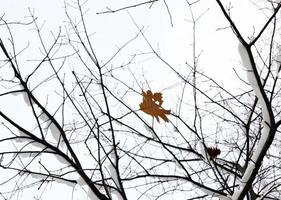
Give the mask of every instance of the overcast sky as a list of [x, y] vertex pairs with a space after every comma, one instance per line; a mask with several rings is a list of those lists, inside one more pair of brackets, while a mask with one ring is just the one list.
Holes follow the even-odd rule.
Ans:
[[[172, 64], [179, 66], [192, 61], [192, 24], [187, 21], [191, 19], [190, 11], [184, 0], [178, 0], [176, 4], [171, 0], [166, 2], [169, 6], [173, 26], [172, 28], [170, 18], [165, 6], [162, 2], [156, 3], [150, 9], [146, 6], [130, 9], [129, 12], [140, 27], [144, 27], [146, 31], [146, 35], [155, 48], [159, 48], [160, 54]], [[237, 41], [230, 29], [226, 29], [218, 31], [216, 29], [227, 27], [228, 25], [217, 5], [212, 1], [200, 1], [203, 2], [194, 7], [194, 16], [197, 17], [205, 12], [197, 24], [196, 40], [198, 53], [203, 50], [199, 63], [201, 67], [212, 75], [220, 73], [224, 73], [227, 81], [233, 72], [232, 69], [239, 62], [237, 50]], [[128, 12], [123, 11], [113, 14], [108, 14], [96, 15], [97, 12], [105, 11], [107, 7], [114, 9], [129, 5], [131, 1], [122, 1], [121, 3], [117, 1], [88, 1], [84, 8], [89, 10], [86, 14], [86, 21], [90, 32], [94, 33], [93, 40], [95, 43], [97, 53], [100, 58], [104, 60], [121, 45], [136, 34], [137, 30], [129, 16]], [[66, 27], [66, 20], [64, 6], [64, 1], [60, 0], [40, 1], [36, 0], [22, 1], [13, 0], [7, 1], [1, 0], [1, 4], [0, 13], [5, 13], [5, 19], [12, 21], [19, 21], [27, 22], [30, 18], [29, 8], [38, 18], [38, 24], [43, 24], [43, 32], [46, 38], [51, 37], [50, 31], [57, 32], [59, 27]], [[232, 2], [233, 8], [231, 11], [231, 15], [246, 38], [253, 33], [254, 27], [257, 31], [263, 23], [264, 17], [250, 1], [237, 0]], [[21, 46], [25, 46], [29, 40], [31, 44], [38, 44], [38, 40], [34, 39], [30, 27], [25, 31], [21, 26], [18, 30], [14, 29], [15, 38], [19, 50]], [[140, 45], [145, 41], [140, 41]]]
[[[173, 28], [166, 8], [163, 2], [155, 3], [150, 9], [146, 6], [129, 9], [130, 14], [140, 27], [144, 27], [146, 36], [155, 48], [158, 48], [160, 53], [168, 62], [177, 67], [185, 65], [186, 62], [192, 63], [192, 24], [187, 20], [191, 20], [190, 10], [184, 0], [178, 0], [176, 3], [172, 0], [167, 1], [172, 18]], [[197, 53], [202, 52], [199, 61], [199, 66], [212, 76], [227, 84], [228, 80], [235, 78], [232, 68], [236, 67], [239, 63], [237, 48], [238, 42], [230, 29], [216, 30], [219, 28], [224, 28], [229, 26], [215, 2], [211, 1], [202, 0], [201, 3], [193, 7], [194, 16], [197, 17], [204, 13], [198, 22], [196, 28], [196, 37]], [[88, 1], [84, 7], [87, 11], [86, 16], [86, 20], [89, 31], [94, 34], [93, 39], [95, 43], [95, 49], [100, 60], [105, 60], [130, 38], [134, 36], [138, 31], [132, 22], [127, 11], [123, 11], [113, 14], [104, 14], [98, 15], [95, 13], [107, 10], [106, 7], [114, 9], [129, 5], [133, 1]], [[59, 27], [65, 27], [67, 19], [65, 15], [64, 4], [64, 0], [51, 0], [47, 1], [29, 0], [22, 1], [12, 0], [7, 1], [1, 0], [1, 4], [0, 13], [5, 13], [5, 19], [12, 21], [21, 21], [28, 22], [30, 14], [29, 8], [38, 18], [38, 24], [43, 24], [43, 31], [46, 41], [51, 37], [50, 31], [57, 32]], [[261, 11], [257, 11], [257, 7], [249, 1], [241, 0], [236, 0], [232, 2], [231, 16], [234, 20], [245, 37], [249, 37], [254, 30], [258, 31], [265, 20]], [[35, 34], [28, 26], [27, 30], [20, 27], [14, 30], [15, 39], [19, 50], [29, 42], [36, 47], [38, 40], [34, 39]], [[145, 44], [144, 40], [140, 40], [133, 48], [138, 49], [144, 48]], [[36, 48], [31, 50], [37, 54]], [[223, 2], [228, 5], [227, 1]], [[261, 1], [253, 1], [257, 3]]]

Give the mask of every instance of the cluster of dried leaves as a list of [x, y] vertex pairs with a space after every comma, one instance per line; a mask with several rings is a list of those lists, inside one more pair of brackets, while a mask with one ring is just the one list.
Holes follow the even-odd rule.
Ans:
[[207, 152], [211, 159], [213, 159], [217, 157], [219, 154], [220, 156], [221, 150], [216, 147], [207, 147]]

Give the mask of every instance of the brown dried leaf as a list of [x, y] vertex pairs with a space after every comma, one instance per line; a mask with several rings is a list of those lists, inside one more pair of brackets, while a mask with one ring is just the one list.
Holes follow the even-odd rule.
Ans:
[[153, 118], [154, 116], [159, 123], [159, 117], [163, 119], [166, 123], [167, 122], [169, 121], [166, 115], [170, 114], [170, 110], [166, 110], [161, 107], [161, 106], [163, 102], [161, 93], [154, 93], [154, 94], [149, 90], [147, 90], [147, 92], [142, 91], [143, 98], [143, 102], [139, 105], [141, 110], [147, 114], [151, 115]]
[[219, 148], [215, 147], [207, 147], [207, 152], [211, 159], [212, 158], [216, 158], [219, 154], [220, 156], [221, 150]]

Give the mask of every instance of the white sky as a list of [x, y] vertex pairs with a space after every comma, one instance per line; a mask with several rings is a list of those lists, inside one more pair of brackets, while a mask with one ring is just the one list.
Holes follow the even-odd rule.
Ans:
[[[172, 17], [174, 26], [171, 28], [168, 14], [163, 3], [157, 3], [149, 10], [146, 5], [129, 11], [140, 27], [144, 26], [146, 30], [146, 35], [155, 48], [159, 45], [161, 55], [174, 65], [178, 66], [183, 65], [187, 61], [191, 62], [192, 28], [191, 24], [186, 21], [190, 19], [190, 12], [184, 0], [178, 0], [176, 4], [171, 0], [166, 2], [168, 3]], [[228, 25], [217, 5], [212, 1], [202, 0], [201, 4], [195, 7], [194, 12], [195, 17], [208, 9], [197, 25], [197, 44], [198, 53], [203, 49], [203, 53], [199, 62], [202, 68], [213, 75], [223, 73], [228, 81], [233, 74], [231, 69], [239, 62], [237, 50], [237, 42], [231, 30], [230, 29], [218, 31], [215, 29], [225, 27]], [[127, 12], [123, 11], [115, 14], [97, 15], [95, 13], [100, 11], [104, 11], [106, 6], [114, 9], [124, 5], [129, 5], [131, 1], [122, 1], [121, 3], [117, 1], [104, 1], [100, 2], [92, 1], [88, 1], [86, 7], [89, 8], [86, 19], [88, 24], [89, 32], [95, 33], [93, 37], [95, 43], [98, 56], [102, 59], [106, 59], [112, 52], [116, 51], [116, 46], [120, 46], [137, 32], [136, 28], [133, 24]], [[33, 11], [38, 19], [39, 24], [44, 24], [43, 33], [50, 37], [50, 30], [57, 32], [59, 26], [65, 26], [64, 0], [51, 0], [47, 1], [33, 0], [25, 0], [21, 1], [15, 0], [0, 0], [1, 4], [0, 13], [5, 13], [5, 19], [12, 21], [28, 21], [29, 12], [28, 7]], [[232, 2], [233, 7], [231, 15], [245, 37], [250, 36], [253, 31], [253, 25], [258, 31], [264, 19], [252, 4], [244, 0], [237, 0]], [[34, 36], [29, 29], [24, 31], [20, 26], [18, 31], [16, 28], [13, 33], [19, 50], [27, 44], [28, 40], [34, 45]]]

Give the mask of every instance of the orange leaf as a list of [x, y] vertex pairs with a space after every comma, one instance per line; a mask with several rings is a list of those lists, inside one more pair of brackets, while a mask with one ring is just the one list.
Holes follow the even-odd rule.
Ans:
[[159, 117], [163, 119], [166, 123], [167, 122], [169, 121], [166, 115], [170, 114], [170, 110], [166, 110], [161, 107], [161, 106], [163, 102], [161, 93], [154, 93], [154, 94], [149, 90], [147, 90], [147, 92], [142, 91], [143, 98], [143, 102], [139, 105], [141, 110], [147, 114], [151, 115], [153, 118], [154, 116], [159, 123]]

